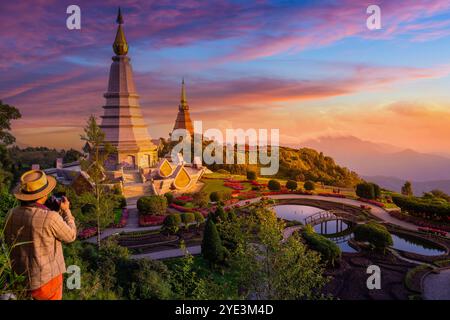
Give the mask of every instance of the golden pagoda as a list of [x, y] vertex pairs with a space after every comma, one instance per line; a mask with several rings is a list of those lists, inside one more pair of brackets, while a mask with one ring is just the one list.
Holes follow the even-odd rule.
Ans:
[[193, 138], [194, 131], [192, 123], [189, 112], [189, 106], [186, 98], [186, 94], [184, 78], [183, 78], [182, 82], [181, 95], [180, 103], [178, 108], [178, 112], [177, 116], [173, 130], [180, 129], [184, 129], [188, 131]]

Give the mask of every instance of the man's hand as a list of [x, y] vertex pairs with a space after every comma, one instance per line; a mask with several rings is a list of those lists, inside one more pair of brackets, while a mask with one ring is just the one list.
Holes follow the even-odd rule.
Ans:
[[60, 207], [62, 211], [66, 211], [70, 209], [70, 203], [67, 197], [63, 196], [62, 199]]

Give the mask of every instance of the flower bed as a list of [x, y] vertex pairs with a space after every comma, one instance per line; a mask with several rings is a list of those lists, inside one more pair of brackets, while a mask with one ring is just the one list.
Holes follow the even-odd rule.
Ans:
[[243, 190], [246, 188], [239, 182], [224, 182], [224, 186], [230, 188], [234, 190]]
[[178, 205], [174, 203], [172, 203], [171, 202], [170, 207], [178, 211], [183, 212], [187, 212], [198, 211], [198, 208], [188, 208]]
[[319, 196], [328, 197], [342, 198], [346, 198], [346, 196], [342, 194], [330, 193], [318, 193]]
[[167, 215], [140, 215], [139, 218], [139, 226], [143, 227], [148, 226], [152, 226], [161, 225], [163, 222], [166, 216]]
[[190, 196], [180, 196], [175, 199], [181, 201], [186, 202], [190, 202], [194, 199]]
[[89, 227], [84, 229], [78, 234], [78, 238], [81, 240], [83, 240], [94, 236], [97, 235], [97, 227]]
[[423, 232], [435, 234], [440, 235], [445, 237], [447, 234], [447, 232], [442, 230], [428, 227], [419, 227], [418, 230]]
[[363, 198], [358, 198], [358, 201], [365, 202], [379, 207], [384, 208], [385, 206], [385, 204], [377, 201]]

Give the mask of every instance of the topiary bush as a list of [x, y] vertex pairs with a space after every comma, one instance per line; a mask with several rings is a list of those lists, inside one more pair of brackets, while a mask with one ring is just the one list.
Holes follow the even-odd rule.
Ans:
[[275, 180], [271, 179], [273, 180], [269, 180], [268, 185], [269, 190], [273, 191], [277, 191], [281, 190], [281, 185], [279, 181]]
[[137, 202], [137, 210], [138, 208], [140, 214], [149, 215], [163, 215], [166, 213], [167, 207], [167, 199], [165, 196], [151, 195], [152, 196], [147, 196], [139, 198]]
[[247, 179], [252, 181], [256, 180], [257, 176], [256, 172], [254, 171], [247, 171]]
[[178, 232], [179, 231], [179, 227], [181, 223], [181, 219], [180, 214], [171, 214], [167, 216], [166, 217], [163, 223], [163, 230], [164, 230], [169, 233], [174, 234]]
[[222, 244], [220, 237], [214, 222], [209, 218], [205, 227], [203, 239], [201, 247], [201, 251], [203, 256], [205, 260], [209, 261], [211, 264], [215, 264], [219, 263], [223, 261], [225, 257], [225, 249]]
[[369, 223], [357, 225], [354, 231], [354, 237], [356, 241], [360, 241], [369, 242], [375, 249], [383, 251], [389, 246], [393, 245], [392, 237], [386, 227], [378, 223], [373, 222], [369, 222]]
[[309, 180], [305, 182], [304, 185], [304, 189], [308, 191], [316, 190], [315, 189], [315, 185], [313, 181]]
[[194, 213], [188, 212], [181, 214], [181, 220], [184, 224], [185, 228], [187, 229], [189, 228], [189, 224], [194, 222], [195, 220], [195, 218]]
[[341, 250], [337, 244], [323, 236], [315, 232], [311, 225], [307, 225], [302, 233], [302, 236], [305, 240], [308, 246], [313, 250], [319, 252], [323, 261], [331, 265], [333, 265], [340, 260], [341, 256]]
[[221, 194], [217, 191], [215, 191], [210, 193], [209, 197], [212, 203], [213, 202], [217, 202], [221, 200], [220, 195]]
[[297, 182], [293, 180], [288, 180], [286, 183], [286, 188], [291, 191], [293, 191], [297, 189], [298, 187]]

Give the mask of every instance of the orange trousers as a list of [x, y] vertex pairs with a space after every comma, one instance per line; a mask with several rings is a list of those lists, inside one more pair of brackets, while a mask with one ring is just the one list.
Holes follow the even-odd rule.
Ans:
[[62, 300], [63, 284], [63, 276], [61, 273], [60, 275], [54, 278], [39, 288], [31, 291], [31, 295], [33, 299], [38, 300]]

